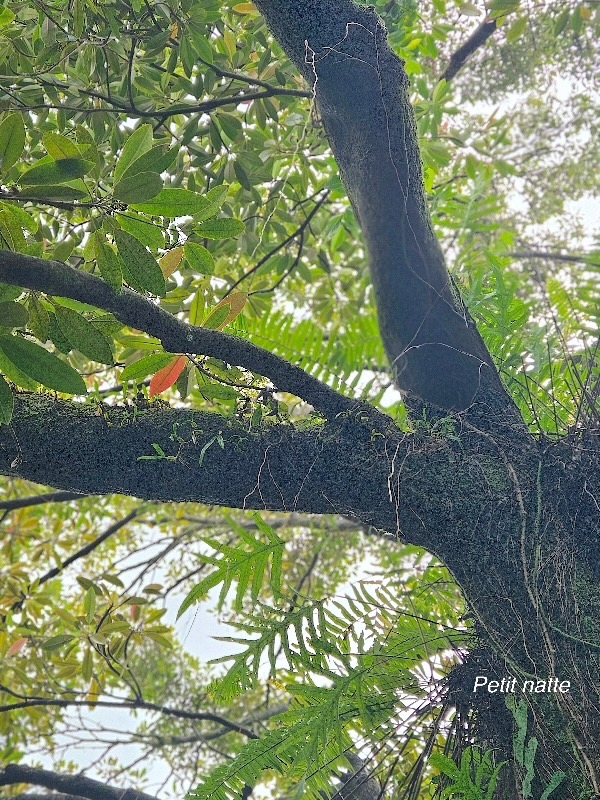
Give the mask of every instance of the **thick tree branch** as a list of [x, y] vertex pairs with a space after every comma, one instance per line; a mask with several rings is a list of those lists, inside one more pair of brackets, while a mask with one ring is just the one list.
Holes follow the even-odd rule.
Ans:
[[218, 358], [230, 364], [240, 366], [270, 379], [278, 389], [298, 396], [329, 418], [341, 413], [361, 411], [371, 419], [373, 425], [384, 428], [392, 424], [389, 418], [357, 400], [343, 396], [328, 386], [282, 358], [239, 337], [186, 324], [136, 292], [124, 289], [118, 294], [100, 279], [61, 263], [0, 249], [0, 281], [52, 295], [74, 299], [113, 313], [121, 322], [158, 338], [167, 352], [206, 355]]
[[[234, 507], [320, 513], [349, 513], [368, 522], [378, 518], [380, 527], [392, 526], [395, 515], [387, 497], [386, 466], [375, 443], [386, 438], [374, 430], [367, 419], [360, 423], [355, 416], [343, 415], [329, 424], [300, 431], [289, 425], [274, 425], [249, 431], [248, 426], [219, 414], [152, 407], [144, 411], [105, 406], [101, 415], [94, 407], [57, 400], [47, 395], [24, 393], [15, 396], [15, 410], [10, 427], [0, 427], [0, 473], [25, 478], [66, 490], [101, 494], [124, 493], [147, 499], [170, 501], [192, 500]], [[168, 458], [161, 459], [152, 446], [158, 443]], [[348, 470], [353, 461], [363, 478]]]
[[[482, 458], [497, 458], [497, 446], [491, 437], [462, 431], [460, 444], [452, 439], [404, 434], [394, 429], [382, 434], [359, 415], [342, 415], [325, 424], [297, 430], [293, 425], [267, 425], [257, 430], [220, 414], [155, 407], [142, 411], [106, 406], [101, 415], [92, 407], [34, 393], [16, 394], [12, 425], [0, 427], [0, 474], [15, 476], [71, 491], [105, 494], [121, 493], [161, 501], [195, 501], [238, 508], [350, 516], [376, 528], [394, 533], [406, 541], [423, 546], [445, 559], [465, 551], [467, 530], [474, 539], [473, 547], [482, 548], [470, 515], [487, 525], [487, 509], [503, 504], [513, 487], [497, 478], [485, 488], [473, 484], [472, 471]], [[159, 458], [153, 444], [159, 445], [166, 457]], [[517, 439], [525, 452], [526, 438]], [[475, 510], [464, 499], [472, 497]]]
[[445, 409], [466, 409], [476, 399], [495, 397], [495, 407], [511, 408], [490, 356], [474, 326], [462, 310], [452, 290], [441, 250], [433, 232], [425, 199], [414, 115], [408, 95], [408, 80], [401, 61], [388, 46], [384, 27], [375, 12], [346, 0], [257, 0], [256, 4], [278, 41], [314, 90], [322, 120], [345, 185], [363, 231], [369, 254], [382, 336], [398, 387]]
[[478, 49], [484, 45], [486, 41], [490, 38], [497, 28], [497, 19], [490, 20], [486, 18], [474, 31], [468, 38], [451, 56], [448, 65], [444, 71], [440, 76], [440, 80], [444, 79], [448, 81], [452, 80], [462, 68], [470, 56]]
[[62, 774], [43, 769], [36, 768], [20, 764], [8, 764], [0, 773], [0, 785], [4, 786], [25, 783], [41, 786], [63, 793], [93, 800], [157, 800], [154, 796], [131, 789], [110, 786], [102, 782], [79, 775]]

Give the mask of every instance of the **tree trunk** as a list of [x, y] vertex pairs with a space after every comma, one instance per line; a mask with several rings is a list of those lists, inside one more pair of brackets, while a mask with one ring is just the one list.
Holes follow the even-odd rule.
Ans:
[[[12, 425], [0, 427], [0, 472], [77, 492], [124, 493], [166, 501], [193, 500], [245, 508], [346, 514], [435, 553], [450, 569], [463, 590], [475, 619], [481, 645], [450, 680], [453, 702], [474, 709], [479, 741], [510, 761], [503, 778], [503, 797], [587, 800], [600, 795], [600, 690], [599, 447], [592, 437], [552, 444], [532, 438], [506, 393], [481, 338], [454, 293], [428, 218], [413, 117], [401, 61], [389, 50], [380, 21], [372, 11], [343, 0], [255, 0], [273, 32], [313, 88], [323, 122], [367, 243], [383, 338], [396, 381], [411, 403], [420, 397], [431, 420], [445, 421], [426, 432], [402, 433], [384, 415], [340, 395], [291, 364], [236, 337], [187, 326], [134, 292], [117, 295], [99, 279], [56, 263], [14, 253], [0, 253], [0, 280], [92, 304], [116, 314], [124, 323], [158, 337], [167, 351], [211, 354], [270, 377], [279, 388], [304, 398], [324, 414], [325, 423], [300, 430], [291, 425], [265, 426], [255, 432], [215, 414], [152, 407], [98, 408], [25, 393], [18, 395]], [[515, 692], [490, 691], [490, 680], [513, 680]], [[537, 693], [537, 680], [571, 681], [568, 693], [545, 683]], [[505, 705], [507, 694], [515, 698], [514, 714]], [[563, 772], [565, 776], [551, 795], [547, 791]]]

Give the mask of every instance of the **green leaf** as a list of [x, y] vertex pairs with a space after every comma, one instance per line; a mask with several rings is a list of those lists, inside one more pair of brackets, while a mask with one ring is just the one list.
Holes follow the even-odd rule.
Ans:
[[184, 246], [184, 254], [189, 266], [195, 271], [202, 274], [211, 275], [214, 271], [214, 260], [212, 254], [203, 245], [187, 241]]
[[205, 213], [210, 210], [211, 215], [217, 212], [212, 210], [216, 204], [208, 195], [204, 196], [183, 188], [163, 188], [159, 194], [150, 201], [136, 204], [131, 207], [137, 210], [152, 215], [170, 217], [188, 216]]
[[21, 114], [15, 113], [11, 113], [3, 119], [0, 125], [0, 171], [4, 173], [17, 162], [23, 151], [25, 143], [25, 128]]
[[22, 327], [26, 325], [28, 320], [28, 313], [26, 308], [22, 305], [13, 301], [9, 301], [7, 302], [0, 302], [0, 326], [9, 328]]
[[123, 274], [126, 281], [135, 289], [139, 291], [146, 291], [154, 295], [163, 296], [166, 291], [165, 279], [158, 263], [141, 241], [134, 236], [122, 230], [115, 230], [114, 235], [120, 257], [123, 263]]
[[560, 35], [566, 27], [568, 23], [570, 15], [570, 8], [566, 7], [558, 16], [555, 21], [553, 33], [555, 37], [556, 36]]
[[[26, 241], [18, 218], [8, 210], [4, 208], [0, 210], [0, 244], [13, 251], [22, 252], [26, 249]], [[0, 325], [2, 320], [0, 316]]]
[[39, 386], [38, 382], [27, 376], [20, 370], [5, 356], [4, 352], [0, 348], [0, 372], [6, 376], [11, 381], [18, 386], [28, 391], [35, 391]]
[[120, 227], [145, 243], [154, 250], [164, 248], [165, 242], [161, 226], [138, 214], [134, 214], [129, 209], [127, 213], [115, 215], [115, 218]]
[[238, 394], [237, 390], [233, 387], [218, 383], [210, 383], [200, 384], [199, 382], [198, 391], [202, 397], [207, 400], [220, 400], [227, 401], [237, 398]]
[[95, 231], [91, 236], [97, 265], [103, 279], [117, 292], [121, 292], [123, 276], [121, 260], [117, 254], [108, 242], [102, 231]]
[[125, 367], [121, 374], [121, 382], [132, 381], [138, 382], [166, 366], [174, 358], [174, 354], [163, 352], [161, 353], [154, 353], [143, 357], [133, 362]]
[[223, 239], [236, 237], [245, 231], [245, 225], [241, 220], [233, 218], [225, 219], [218, 218], [206, 221], [194, 226], [194, 232], [201, 237], [212, 239]]
[[66, 355], [70, 353], [72, 349], [71, 345], [62, 332], [55, 315], [52, 311], [49, 315], [49, 337], [53, 344], [60, 352]]
[[0, 6], [0, 27], [6, 27], [14, 20], [15, 16], [14, 12], [8, 8]]
[[146, 172], [151, 172], [159, 174], [168, 169], [176, 159], [178, 152], [176, 148], [165, 149], [164, 145], [157, 145], [133, 161], [122, 174], [123, 179]]
[[140, 126], [127, 138], [117, 162], [115, 166], [114, 175], [114, 180], [119, 181], [129, 166], [143, 154], [150, 150], [152, 146], [153, 136], [153, 132], [152, 125], [146, 123]]
[[85, 384], [81, 377], [71, 366], [40, 346], [18, 336], [7, 336], [0, 336], [0, 348], [8, 359], [21, 371], [32, 379], [51, 389], [69, 394], [81, 395], [87, 392]]
[[55, 312], [58, 323], [62, 332], [73, 348], [78, 350], [87, 357], [99, 363], [110, 365], [114, 363], [113, 355], [110, 343], [102, 333], [89, 321], [75, 310], [61, 306], [55, 306]]
[[66, 158], [56, 161], [48, 162], [36, 165], [25, 171], [20, 177], [18, 182], [23, 185], [30, 186], [61, 184], [83, 176], [93, 168], [93, 163], [81, 158]]
[[58, 649], [62, 646], [70, 642], [75, 638], [73, 635], [64, 634], [61, 634], [48, 638], [42, 645], [42, 649], [51, 651]]
[[31, 233], [35, 233], [38, 229], [39, 226], [37, 221], [27, 212], [19, 206], [13, 204], [8, 202], [0, 202], [0, 208], [10, 214], [20, 226]]
[[163, 182], [159, 175], [153, 172], [143, 172], [122, 178], [114, 187], [113, 194], [115, 198], [125, 203], [138, 203], [152, 198], [159, 194], [162, 188]]
[[42, 200], [64, 200], [68, 201], [73, 200], [79, 200], [89, 196], [88, 192], [66, 185], [46, 185], [42, 186], [27, 186], [24, 188], [23, 195], [30, 199], [36, 198]]
[[43, 145], [50, 156], [57, 161], [66, 159], [81, 158], [82, 154], [76, 144], [66, 137], [60, 134], [51, 131], [44, 134], [42, 138]]
[[191, 325], [200, 326], [204, 317], [205, 304], [204, 297], [204, 292], [202, 289], [198, 289], [194, 295], [190, 308], [189, 315], [189, 322]]
[[28, 304], [29, 315], [28, 324], [29, 328], [40, 342], [44, 343], [49, 339], [50, 333], [50, 321], [48, 312], [36, 296], [32, 294], [29, 299]]
[[524, 16], [519, 18], [512, 23], [507, 31], [506, 36], [508, 42], [511, 43], [517, 41], [526, 29], [527, 25], [527, 17]]
[[1, 374], [0, 377], [0, 424], [9, 424], [12, 418], [14, 403], [14, 399], [12, 391], [10, 387]]

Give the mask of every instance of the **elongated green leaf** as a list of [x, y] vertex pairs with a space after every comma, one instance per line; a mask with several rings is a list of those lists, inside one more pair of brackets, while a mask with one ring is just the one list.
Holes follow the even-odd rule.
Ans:
[[203, 245], [192, 242], [186, 242], [184, 246], [184, 251], [185, 257], [190, 267], [197, 272], [208, 275], [213, 274], [214, 270], [214, 260], [212, 255]]
[[13, 113], [5, 117], [0, 126], [0, 171], [4, 173], [17, 162], [23, 151], [25, 143], [25, 129], [21, 114]]
[[159, 194], [150, 201], [133, 205], [132, 207], [147, 214], [172, 218], [182, 216], [188, 216], [205, 213], [209, 209], [213, 215], [214, 201], [192, 191], [182, 188], [163, 188]]
[[27, 199], [54, 200], [79, 200], [89, 196], [88, 192], [66, 185], [46, 185], [42, 186], [28, 186], [24, 187], [23, 194]]
[[115, 185], [113, 193], [115, 198], [125, 203], [138, 203], [152, 198], [159, 194], [164, 183], [158, 174], [151, 172], [142, 172], [142, 173], [131, 175], [128, 174]]
[[165, 279], [156, 260], [142, 243], [134, 236], [122, 230], [116, 230], [114, 234], [119, 254], [123, 263], [123, 274], [126, 281], [135, 289], [139, 291], [147, 291], [152, 294], [160, 296], [164, 295], [166, 290]]
[[123, 276], [121, 260], [107, 240], [102, 231], [95, 231], [91, 236], [97, 265], [103, 279], [117, 292], [121, 292]]
[[87, 390], [84, 382], [80, 375], [68, 364], [62, 361], [58, 357], [36, 344], [18, 336], [5, 336], [0, 336], [0, 348], [8, 360], [27, 376], [48, 388], [69, 394], [85, 394]]
[[51, 637], [42, 643], [42, 649], [50, 651], [58, 649], [64, 645], [70, 642], [75, 638], [73, 635], [64, 634], [60, 634], [55, 636]]
[[51, 131], [44, 134], [42, 141], [45, 148], [48, 153], [53, 159], [57, 160], [77, 158], [81, 158], [82, 154], [76, 144], [66, 137], [56, 132]]
[[10, 387], [1, 374], [0, 376], [0, 424], [9, 424], [12, 418], [14, 403], [14, 398]]
[[245, 229], [245, 225], [241, 220], [233, 218], [227, 219], [214, 219], [208, 220], [199, 224], [194, 227], [194, 232], [201, 237], [212, 239], [225, 239], [239, 236]]
[[28, 304], [29, 317], [28, 322], [28, 327], [34, 334], [39, 341], [44, 342], [48, 340], [50, 333], [50, 321], [48, 312], [36, 296], [32, 294], [29, 299]]
[[56, 316], [53, 312], [49, 314], [49, 338], [57, 349], [62, 353], [66, 355], [70, 353], [73, 348], [62, 332], [57, 320]]
[[37, 186], [42, 185], [47, 186], [64, 183], [83, 176], [94, 166], [92, 163], [81, 158], [66, 158], [59, 160], [36, 165], [25, 171], [19, 178], [19, 184], [26, 186]]
[[0, 228], [1, 246], [17, 252], [23, 252], [26, 247], [26, 241], [20, 224], [17, 218], [6, 209], [0, 209]]
[[61, 306], [56, 306], [55, 312], [58, 323], [62, 332], [73, 348], [78, 350], [89, 358], [100, 363], [111, 365], [114, 363], [111, 345], [104, 335], [89, 321], [75, 310]]
[[122, 174], [123, 179], [146, 172], [151, 172], [159, 174], [168, 169], [175, 160], [177, 156], [177, 149], [173, 148], [165, 150], [164, 145], [157, 145], [150, 150], [144, 153], [133, 161]]
[[22, 305], [14, 301], [0, 302], [0, 327], [14, 328], [15, 327], [22, 327], [26, 325], [28, 320], [28, 313], [26, 308]]
[[151, 124], [143, 124], [136, 129], [129, 137], [125, 143], [115, 167], [114, 176], [115, 181], [119, 181], [129, 166], [131, 164], [143, 154], [150, 150], [152, 146], [153, 134]]
[[38, 387], [39, 383], [26, 375], [20, 370], [5, 356], [4, 352], [0, 348], [0, 372], [5, 375], [8, 379], [21, 388], [30, 391], [35, 391]]
[[174, 354], [164, 352], [160, 353], [154, 353], [143, 357], [125, 367], [121, 374], [121, 381], [140, 381], [164, 367], [175, 357]]

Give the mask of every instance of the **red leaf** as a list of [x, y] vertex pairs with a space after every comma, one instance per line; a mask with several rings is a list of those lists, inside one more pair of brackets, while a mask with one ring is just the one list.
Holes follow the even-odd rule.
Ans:
[[163, 392], [174, 384], [181, 374], [187, 363], [187, 357], [184, 355], [177, 356], [164, 367], [154, 374], [151, 380], [149, 388], [149, 396], [152, 397]]
[[29, 639], [25, 638], [19, 638], [11, 644], [7, 650], [6, 655], [8, 657], [15, 655], [20, 652], [27, 643]]

